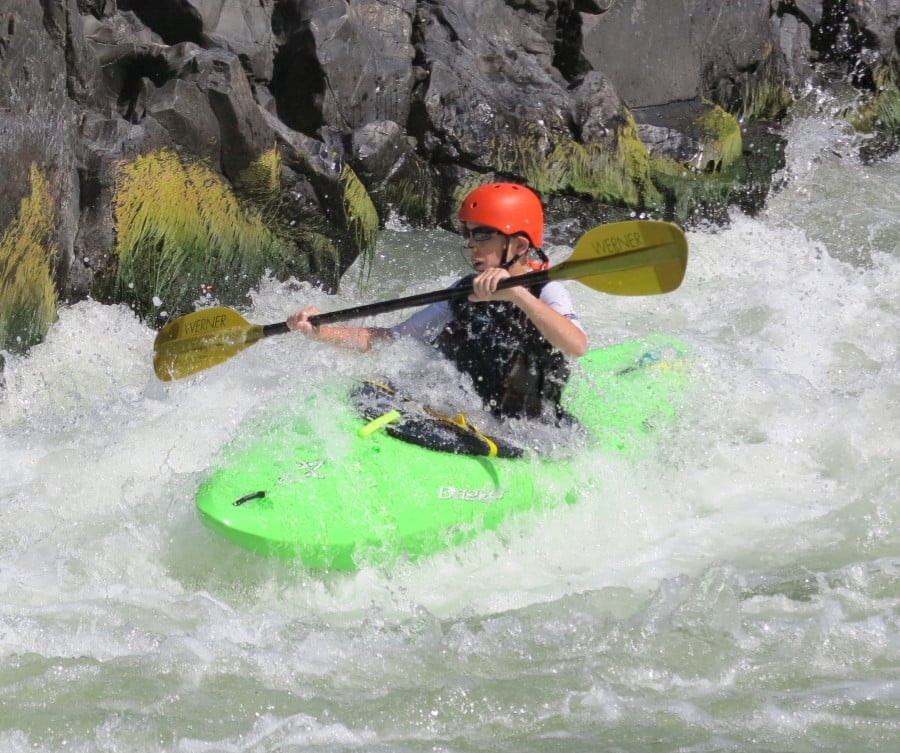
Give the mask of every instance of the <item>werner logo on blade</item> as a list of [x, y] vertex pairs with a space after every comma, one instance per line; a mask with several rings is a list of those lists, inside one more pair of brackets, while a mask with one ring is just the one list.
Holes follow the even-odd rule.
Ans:
[[591, 249], [597, 257], [605, 257], [642, 247], [644, 245], [642, 237], [639, 232], [631, 232], [620, 236], [598, 239], [592, 244]]
[[218, 329], [224, 326], [226, 319], [225, 314], [219, 314], [214, 316], [197, 319], [186, 319], [184, 323], [184, 333], [190, 335], [203, 333], [212, 330]]

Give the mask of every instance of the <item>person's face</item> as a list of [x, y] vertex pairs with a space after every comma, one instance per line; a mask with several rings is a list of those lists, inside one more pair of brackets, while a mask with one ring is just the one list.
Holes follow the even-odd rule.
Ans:
[[465, 222], [462, 226], [462, 234], [469, 250], [472, 267], [478, 272], [491, 268], [498, 267], [503, 263], [508, 237], [496, 229], [475, 223]]

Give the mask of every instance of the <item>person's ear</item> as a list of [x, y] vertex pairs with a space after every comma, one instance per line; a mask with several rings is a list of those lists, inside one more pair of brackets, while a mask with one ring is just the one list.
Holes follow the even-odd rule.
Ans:
[[513, 236], [515, 244], [514, 247], [516, 256], [527, 253], [530, 247], [530, 243], [527, 237], [521, 235]]

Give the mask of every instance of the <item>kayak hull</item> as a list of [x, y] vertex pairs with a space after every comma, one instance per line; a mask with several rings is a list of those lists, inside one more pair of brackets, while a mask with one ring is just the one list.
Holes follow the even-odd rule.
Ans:
[[[200, 486], [195, 500], [202, 523], [213, 531], [251, 551], [300, 563], [310, 569], [352, 570], [363, 564], [382, 564], [425, 556], [458, 544], [483, 531], [496, 529], [507, 517], [549, 505], [575, 502], [579, 485], [570, 461], [535, 457], [511, 458], [452, 454], [407, 443], [381, 430], [362, 437], [359, 430], [366, 424], [341, 394], [330, 400], [311, 400], [294, 415], [281, 417], [266, 424], [259, 421], [225, 449], [223, 461]], [[565, 393], [565, 405], [581, 423], [598, 451], [639, 452], [655, 428], [673, 418], [684, 381], [684, 348], [673, 339], [658, 337], [593, 350], [581, 360]]]

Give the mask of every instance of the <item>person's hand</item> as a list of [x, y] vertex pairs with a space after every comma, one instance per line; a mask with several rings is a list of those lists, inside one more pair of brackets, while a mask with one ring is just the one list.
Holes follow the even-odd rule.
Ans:
[[497, 286], [501, 281], [510, 277], [510, 273], [504, 268], [488, 268], [476, 276], [472, 282], [473, 290], [468, 299], [473, 302], [481, 302], [501, 300], [514, 300], [519, 291], [516, 287], [508, 288], [498, 291]]
[[316, 332], [316, 328], [309, 322], [310, 318], [320, 313], [319, 309], [314, 306], [310, 306], [298, 311], [294, 312], [288, 316], [287, 321], [288, 328], [293, 331], [298, 331], [308, 336], [314, 336]]

